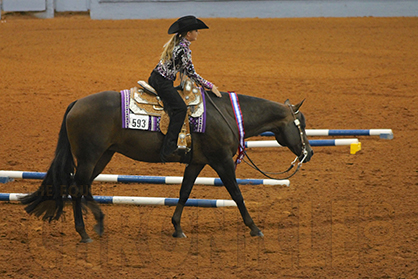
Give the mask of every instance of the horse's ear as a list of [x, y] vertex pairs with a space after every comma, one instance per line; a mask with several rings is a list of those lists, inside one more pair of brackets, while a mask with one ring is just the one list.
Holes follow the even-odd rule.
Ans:
[[288, 98], [284, 103], [286, 105], [290, 105], [290, 102]]
[[304, 98], [301, 102], [294, 106], [294, 109], [295, 113], [299, 112], [300, 107], [301, 107], [305, 100]]

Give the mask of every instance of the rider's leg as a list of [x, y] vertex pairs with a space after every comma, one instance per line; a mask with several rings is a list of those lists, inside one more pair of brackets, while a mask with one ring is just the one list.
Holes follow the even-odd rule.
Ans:
[[149, 78], [149, 84], [154, 87], [163, 102], [165, 110], [169, 114], [170, 120], [167, 133], [165, 136], [162, 148], [160, 154], [162, 160], [165, 161], [177, 148], [177, 140], [187, 113], [187, 107], [183, 100], [174, 87], [172, 81], [166, 79], [154, 71]]

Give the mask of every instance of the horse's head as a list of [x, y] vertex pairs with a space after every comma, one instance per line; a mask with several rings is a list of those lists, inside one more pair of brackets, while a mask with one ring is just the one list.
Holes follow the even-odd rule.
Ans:
[[283, 125], [278, 128], [280, 130], [275, 135], [276, 140], [278, 141], [280, 145], [288, 147], [294, 154], [298, 156], [300, 162], [308, 162], [313, 155], [313, 151], [310, 145], [306, 135], [305, 128], [306, 127], [304, 115], [299, 111], [299, 109], [303, 103], [303, 101], [296, 105], [291, 105], [288, 99], [285, 103], [287, 107], [288, 111], [287, 115], [284, 119]]

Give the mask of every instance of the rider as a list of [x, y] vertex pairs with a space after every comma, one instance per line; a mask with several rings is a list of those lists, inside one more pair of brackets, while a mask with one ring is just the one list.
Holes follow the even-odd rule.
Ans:
[[208, 29], [209, 27], [202, 21], [194, 16], [190, 15], [180, 18], [171, 25], [167, 34], [175, 34], [164, 46], [159, 62], [150, 75], [148, 82], [157, 92], [163, 102], [165, 109], [170, 117], [170, 121], [167, 132], [164, 139], [160, 154], [161, 159], [164, 163], [170, 155], [176, 151], [177, 147], [177, 139], [180, 132], [187, 113], [187, 108], [185, 103], [174, 87], [173, 82], [176, 78], [177, 73], [185, 74], [197, 84], [210, 90], [218, 97], [222, 97], [216, 86], [196, 73], [192, 62], [191, 51], [189, 47], [191, 43], [197, 39], [199, 29]]

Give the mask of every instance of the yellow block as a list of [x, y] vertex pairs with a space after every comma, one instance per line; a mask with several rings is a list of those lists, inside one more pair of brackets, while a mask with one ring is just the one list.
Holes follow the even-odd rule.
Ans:
[[350, 144], [350, 154], [355, 154], [359, 151], [361, 150], [361, 142], [357, 142], [359, 143], [354, 143]]

